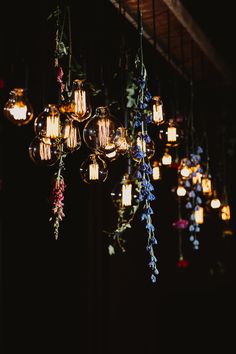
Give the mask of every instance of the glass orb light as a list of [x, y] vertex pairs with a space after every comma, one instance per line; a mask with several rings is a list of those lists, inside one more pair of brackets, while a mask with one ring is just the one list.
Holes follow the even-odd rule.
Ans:
[[203, 224], [204, 220], [204, 208], [199, 206], [198, 206], [196, 210], [194, 212], [195, 222], [199, 224]]
[[111, 115], [108, 107], [104, 106], [105, 107], [97, 107], [95, 114], [86, 124], [83, 131], [83, 137], [84, 141], [88, 147], [92, 150], [105, 155], [111, 153], [116, 150], [116, 146], [115, 141], [119, 135], [119, 130], [117, 129], [123, 126], [115, 117]]
[[115, 140], [114, 138], [114, 142], [116, 146], [116, 150], [122, 155], [126, 154], [128, 151], [131, 145], [131, 143], [130, 138], [129, 138], [127, 129], [123, 127], [119, 127], [117, 130]]
[[186, 158], [182, 158], [180, 164], [179, 169], [178, 169], [180, 174], [183, 179], [185, 179], [189, 177], [192, 172], [191, 168], [189, 167], [188, 167], [187, 163], [188, 159]]
[[154, 156], [155, 152], [155, 145], [152, 139], [148, 142], [146, 142], [141, 133], [139, 133], [135, 143], [134, 144], [131, 149], [131, 155], [134, 161], [140, 162], [141, 158], [140, 159], [137, 155], [137, 148], [142, 154], [143, 152], [144, 157], [147, 157], [149, 160]]
[[80, 134], [79, 125], [78, 121], [73, 120], [69, 118], [65, 121], [64, 140], [65, 138], [64, 145], [64, 150], [70, 152], [72, 152], [79, 149], [80, 148], [82, 143]]
[[222, 206], [221, 209], [221, 218], [223, 221], [227, 221], [230, 220], [231, 216], [230, 207], [228, 204], [226, 204]]
[[153, 98], [152, 115], [152, 119], [154, 124], [160, 125], [164, 123], [163, 110], [163, 105], [160, 96], [154, 96]]
[[211, 208], [216, 209], [220, 208], [221, 204], [220, 200], [218, 198], [214, 197], [211, 201], [210, 206], [211, 204]]
[[88, 158], [81, 164], [80, 171], [81, 176], [84, 182], [89, 184], [94, 183], [101, 183], [105, 181], [108, 175], [108, 171], [107, 166], [105, 162], [101, 157], [95, 154], [90, 154]]
[[179, 185], [176, 190], [176, 192], [177, 196], [181, 197], [185, 196], [187, 192], [185, 188], [183, 186]]
[[73, 89], [72, 87], [73, 93], [73, 100], [72, 104], [73, 108], [73, 113], [72, 115], [74, 119], [80, 121], [78, 122], [82, 122], [90, 118], [90, 117], [92, 113], [92, 109], [88, 92], [86, 85], [86, 81], [84, 80], [77, 79], [73, 81]]
[[172, 163], [172, 157], [169, 153], [168, 149], [166, 149], [164, 154], [162, 158], [162, 165], [166, 166], [170, 166]]
[[203, 177], [201, 182], [202, 186], [202, 191], [203, 195], [207, 195], [208, 196], [212, 195], [212, 184], [210, 176], [208, 175]]
[[120, 209], [129, 209], [138, 204], [138, 188], [137, 190], [138, 185], [137, 184], [128, 173], [125, 173], [122, 177], [121, 181], [115, 186], [111, 193], [111, 197], [113, 202], [115, 206], [116, 207]]
[[174, 120], [172, 119], [170, 119], [167, 124], [163, 125], [162, 126], [159, 131], [159, 138], [164, 142], [166, 146], [171, 147], [175, 147], [179, 145], [183, 137], [183, 134], [181, 130], [175, 124]]
[[161, 171], [159, 162], [156, 159], [153, 163], [152, 168], [152, 176], [153, 180], [160, 180], [161, 178]]
[[36, 135], [52, 139], [58, 139], [56, 138], [64, 139], [65, 129], [65, 122], [68, 118], [69, 117], [65, 114], [60, 114], [59, 110], [55, 104], [49, 104], [44, 108], [43, 112], [38, 115], [34, 122], [34, 130]]
[[33, 110], [31, 104], [30, 104], [26, 94], [26, 90], [22, 88], [15, 88], [10, 92], [10, 96], [4, 107], [4, 116], [8, 119], [14, 124], [20, 126], [24, 125], [28, 123], [32, 120], [33, 116]]
[[49, 139], [51, 138], [45, 138], [37, 136], [36, 136], [31, 143], [28, 149], [30, 158], [35, 164], [43, 166], [51, 166], [55, 164], [59, 159], [61, 151], [59, 146], [54, 142]]

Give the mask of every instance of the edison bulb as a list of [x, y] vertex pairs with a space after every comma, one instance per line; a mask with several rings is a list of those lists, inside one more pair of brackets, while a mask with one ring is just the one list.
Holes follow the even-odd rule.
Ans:
[[155, 152], [155, 145], [152, 139], [148, 142], [146, 142], [144, 138], [143, 139], [142, 134], [139, 134], [136, 140], [136, 141], [135, 145], [131, 148], [131, 155], [134, 161], [140, 162], [141, 158], [140, 156], [139, 158], [139, 153], [140, 151], [143, 156], [143, 157], [147, 157], [149, 160], [154, 156]]
[[180, 197], [181, 197], [185, 196], [187, 192], [185, 188], [182, 186], [178, 186], [176, 192], [176, 194]]
[[210, 204], [213, 209], [218, 209], [221, 205], [221, 203], [219, 199], [215, 197], [216, 198], [212, 199]]
[[101, 153], [105, 155], [111, 153], [116, 150], [115, 140], [119, 136], [119, 132], [118, 128], [122, 127], [122, 124], [115, 117], [110, 114], [109, 108], [105, 106], [106, 107], [97, 107], [95, 114], [86, 124], [83, 131], [83, 137], [84, 141], [89, 148], [94, 151]]
[[201, 183], [202, 185], [202, 192], [205, 196], [206, 195], [210, 196], [212, 193], [212, 183], [210, 177], [211, 176], [204, 176], [202, 179]]
[[230, 207], [228, 204], [226, 204], [222, 206], [221, 211], [221, 219], [224, 221], [230, 220], [231, 216]]
[[170, 166], [172, 163], [172, 156], [169, 154], [168, 150], [166, 150], [162, 158], [162, 165], [166, 166]]
[[157, 180], [161, 179], [161, 171], [160, 166], [158, 161], [154, 161], [152, 167], [152, 176], [153, 180]]
[[35, 134], [44, 137], [52, 139], [58, 139], [56, 138], [64, 139], [65, 131], [65, 122], [68, 118], [68, 114], [60, 114], [59, 110], [55, 104], [48, 104], [35, 120], [34, 125]]
[[158, 125], [160, 125], [164, 123], [163, 110], [163, 105], [160, 96], [154, 96], [153, 99], [153, 103], [152, 114], [153, 122]]
[[194, 211], [195, 222], [199, 224], [203, 224], [204, 220], [204, 208], [199, 206], [198, 206], [197, 210]]
[[82, 143], [80, 134], [79, 125], [78, 121], [76, 121], [71, 119], [67, 119], [65, 122], [64, 139], [65, 139], [64, 144], [64, 150], [70, 152], [72, 152], [79, 149], [81, 147], [81, 143]]
[[4, 116], [8, 119], [14, 124], [20, 126], [24, 125], [28, 123], [32, 120], [33, 116], [33, 110], [31, 105], [27, 97], [25, 89], [19, 88], [15, 88], [10, 92], [10, 96], [8, 101], [7, 102], [4, 107]]
[[29, 155], [31, 159], [35, 164], [45, 166], [51, 166], [55, 164], [59, 159], [60, 155], [60, 149], [58, 145], [57, 145], [48, 138], [38, 137], [38, 136], [34, 138], [29, 147]]
[[121, 181], [114, 187], [111, 193], [111, 197], [114, 204], [118, 209], [130, 209], [134, 206], [138, 204], [138, 184], [134, 181], [130, 175], [126, 173], [122, 177]]
[[81, 176], [84, 182], [89, 184], [94, 183], [101, 183], [105, 181], [108, 175], [108, 169], [106, 164], [101, 157], [95, 154], [90, 154], [88, 158], [81, 164], [80, 171]]
[[180, 164], [179, 169], [178, 169], [180, 174], [183, 179], [187, 178], [191, 175], [192, 171], [190, 167], [188, 165], [188, 159], [186, 158], [182, 158]]
[[114, 138], [114, 142], [116, 146], [118, 152], [122, 155], [123, 155], [128, 152], [129, 148], [130, 148], [131, 144], [130, 138], [129, 138], [127, 129], [123, 127], [119, 127], [117, 130], [115, 140]]
[[85, 80], [84, 80], [77, 79], [73, 81], [73, 88], [72, 86], [73, 94], [72, 92], [73, 98], [73, 104], [72, 102], [73, 110], [73, 117], [74, 119], [80, 121], [78, 122], [82, 122], [90, 118], [92, 113], [92, 109], [91, 107], [90, 100], [87, 88], [87, 84]]
[[163, 125], [159, 131], [159, 138], [164, 142], [166, 146], [173, 147], [175, 147], [179, 145], [183, 137], [183, 133], [175, 124], [174, 120], [172, 119], [170, 119], [168, 123], [164, 126]]

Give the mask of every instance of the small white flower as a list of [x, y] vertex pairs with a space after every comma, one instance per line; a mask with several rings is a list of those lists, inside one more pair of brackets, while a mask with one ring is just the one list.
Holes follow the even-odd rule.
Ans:
[[111, 245], [108, 246], [108, 251], [109, 255], [111, 255], [115, 254], [115, 251], [113, 246]]

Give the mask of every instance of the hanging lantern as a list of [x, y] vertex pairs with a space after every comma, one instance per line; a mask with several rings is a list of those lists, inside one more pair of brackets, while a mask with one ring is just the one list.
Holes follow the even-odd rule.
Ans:
[[211, 180], [210, 178], [205, 176], [206, 177], [203, 177], [201, 182], [202, 186], [202, 191], [203, 195], [207, 195], [208, 196], [212, 195], [212, 185]]
[[185, 196], [187, 192], [185, 188], [182, 186], [178, 186], [176, 190], [176, 194], [180, 197], [181, 197]]
[[160, 96], [154, 96], [153, 99], [152, 115], [153, 123], [160, 125], [164, 123], [163, 110], [163, 105]]
[[26, 90], [21, 88], [15, 88], [10, 92], [10, 96], [4, 107], [4, 116], [8, 119], [14, 124], [20, 126], [24, 125], [28, 123], [32, 120], [33, 116], [33, 110], [29, 101], [26, 94]]
[[59, 146], [48, 138], [38, 137], [38, 136], [34, 138], [29, 147], [29, 155], [31, 159], [35, 164], [43, 166], [51, 166], [55, 164], [59, 159], [61, 151]]
[[89, 184], [94, 183], [101, 183], [105, 181], [108, 175], [108, 171], [106, 163], [98, 156], [95, 154], [90, 154], [88, 158], [81, 164], [80, 170], [81, 176], [84, 182]]
[[203, 224], [204, 220], [204, 208], [199, 206], [198, 205], [197, 210], [194, 211], [195, 222], [198, 224]]
[[172, 157], [169, 153], [167, 148], [162, 158], [162, 165], [166, 166], [170, 166], [172, 163]]
[[155, 160], [153, 163], [152, 168], [152, 174], [153, 180], [160, 180], [161, 178], [161, 172], [159, 162]]
[[95, 114], [86, 124], [83, 131], [83, 135], [84, 141], [89, 148], [94, 151], [101, 153], [105, 155], [111, 153], [116, 150], [115, 140], [119, 135], [118, 128], [122, 127], [122, 124], [114, 117], [110, 113], [109, 108], [105, 106], [106, 107], [97, 107]]
[[230, 220], [231, 216], [230, 207], [228, 204], [226, 204], [222, 206], [221, 209], [221, 218], [223, 221], [227, 221]]
[[172, 119], [170, 119], [168, 123], [163, 127], [160, 129], [159, 134], [159, 138], [164, 142], [166, 146], [174, 147], [178, 146], [182, 139], [183, 135], [182, 131], [176, 126], [174, 120]]

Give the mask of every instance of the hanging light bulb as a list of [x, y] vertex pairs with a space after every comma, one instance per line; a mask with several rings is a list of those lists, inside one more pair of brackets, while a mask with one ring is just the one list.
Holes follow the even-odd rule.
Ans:
[[152, 174], [153, 180], [157, 180], [161, 179], [161, 172], [159, 162], [155, 160], [153, 163], [152, 168]]
[[115, 140], [114, 138], [114, 142], [116, 146], [117, 151], [122, 155], [123, 155], [128, 152], [129, 149], [131, 145], [130, 138], [129, 138], [127, 129], [123, 127], [119, 127], [117, 130]]
[[179, 169], [178, 169], [180, 174], [183, 179], [188, 178], [192, 172], [191, 168], [189, 167], [188, 166], [188, 159], [186, 158], [182, 158], [180, 164]]
[[111, 196], [114, 204], [117, 208], [121, 209], [125, 208], [126, 209], [130, 209], [132, 206], [137, 205], [138, 201], [138, 186], [137, 182], [133, 180], [131, 176], [127, 173], [123, 175], [123, 176], [120, 183], [117, 184], [111, 193]]
[[212, 199], [210, 204], [213, 209], [218, 209], [221, 205], [221, 203], [219, 199], [218, 199], [215, 195], [213, 199]]
[[34, 122], [34, 126], [35, 134], [44, 137], [52, 139], [62, 138], [63, 140], [65, 137], [65, 124], [68, 119], [68, 115], [66, 114], [61, 114], [55, 104], [49, 104], [44, 108], [43, 112], [38, 115]]
[[91, 103], [90, 105], [89, 95], [87, 91], [86, 82], [85, 80], [83, 80], [77, 79], [73, 81], [73, 89], [72, 87], [73, 93], [73, 106], [74, 110], [73, 113], [73, 117], [74, 119], [80, 121], [78, 122], [82, 122], [86, 120], [91, 116], [92, 112]]
[[163, 110], [163, 105], [160, 96], [154, 96], [153, 99], [153, 105], [152, 114], [153, 122], [158, 125], [160, 125], [164, 123]]
[[134, 160], [138, 162], [142, 159], [141, 158], [137, 156], [137, 147], [140, 153], [141, 151], [144, 155], [145, 158], [146, 156], [149, 160], [154, 156], [155, 152], [155, 145], [153, 141], [154, 140], [151, 140], [148, 142], [147, 143], [143, 137], [141, 132], [139, 132], [136, 141], [131, 149], [131, 155], [133, 159]]
[[94, 183], [101, 183], [105, 181], [108, 175], [108, 171], [106, 163], [102, 160], [100, 156], [98, 156], [95, 154], [90, 154], [88, 158], [81, 164], [80, 171], [83, 181], [89, 184]]
[[76, 121], [71, 119], [67, 119], [65, 123], [64, 138], [65, 138], [64, 145], [64, 150], [67, 151], [72, 152], [79, 149], [81, 146], [81, 139], [79, 127], [79, 123]]
[[168, 123], [163, 127], [160, 129], [159, 134], [159, 138], [164, 142], [166, 146], [174, 147], [178, 146], [182, 139], [183, 135], [182, 131], [176, 126], [174, 120], [172, 119], [170, 119]]
[[230, 207], [228, 204], [226, 204], [222, 206], [221, 209], [221, 218], [223, 221], [227, 221], [230, 220], [231, 216]]
[[25, 125], [31, 121], [33, 117], [33, 110], [29, 101], [26, 94], [26, 90], [21, 88], [15, 88], [10, 92], [10, 96], [4, 107], [4, 116], [8, 119], [13, 123], [19, 126]]
[[105, 106], [106, 107], [97, 107], [95, 114], [86, 124], [83, 131], [83, 138], [87, 146], [92, 150], [101, 153], [105, 155], [110, 153], [116, 150], [115, 140], [119, 134], [118, 128], [122, 127], [122, 124], [114, 117], [110, 113], [109, 108]]
[[195, 222], [199, 224], [203, 224], [204, 220], [204, 208], [199, 206], [198, 206], [197, 210], [194, 211]]
[[193, 166], [192, 169], [192, 182], [193, 184], [197, 184], [197, 183], [201, 184], [202, 177], [202, 173], [198, 171], [202, 168], [201, 167], [200, 164], [197, 164], [197, 166]]
[[176, 194], [180, 197], [181, 197], [185, 196], [187, 192], [185, 188], [183, 186], [179, 185], [176, 190]]
[[28, 150], [29, 150], [29, 155], [31, 159], [35, 164], [45, 166], [51, 166], [55, 164], [59, 159], [61, 151], [59, 146], [50, 140], [50, 138], [45, 138], [37, 136], [36, 136], [31, 143]]
[[164, 154], [162, 158], [162, 165], [166, 166], [170, 166], [172, 163], [172, 156], [169, 154], [168, 149], [166, 149]]
[[210, 177], [211, 176], [204, 176], [202, 179], [201, 183], [202, 185], [202, 191], [203, 195], [208, 195], [208, 196], [212, 195], [212, 183]]

